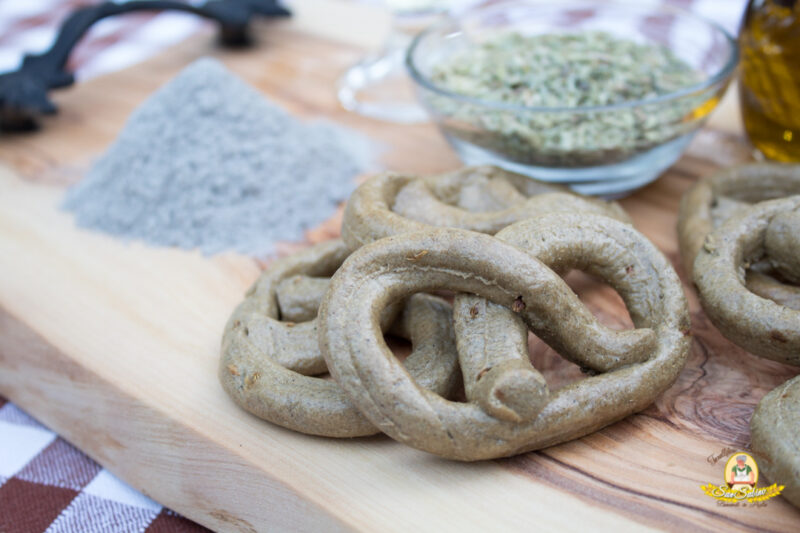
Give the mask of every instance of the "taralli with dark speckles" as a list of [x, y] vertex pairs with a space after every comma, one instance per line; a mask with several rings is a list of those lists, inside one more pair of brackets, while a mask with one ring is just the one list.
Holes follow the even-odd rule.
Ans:
[[[348, 251], [340, 239], [320, 244], [287, 258], [276, 261], [263, 273], [230, 318], [224, 332], [219, 377], [227, 393], [240, 406], [259, 417], [279, 425], [304, 433], [333, 437], [352, 437], [374, 434], [378, 431], [352, 404], [336, 382], [311, 376], [326, 371], [325, 362], [318, 348], [316, 309], [311, 312], [327, 287], [327, 279], [347, 257]], [[412, 341], [412, 352], [405, 362], [407, 370], [427, 388], [447, 396], [458, 380], [457, 358], [452, 326], [451, 305], [439, 298], [420, 294], [409, 298], [392, 330]], [[381, 317], [384, 326], [398, 314], [395, 305]]]
[[514, 222], [543, 214], [580, 212], [607, 216], [626, 222], [631, 220], [618, 204], [575, 194], [566, 188], [543, 183], [491, 166], [465, 168], [456, 172], [435, 176], [421, 177], [392, 173], [384, 173], [371, 178], [359, 186], [347, 202], [342, 225], [342, 238], [352, 250], [381, 238], [436, 227], [458, 228], [489, 234], [494, 234]]
[[[320, 348], [333, 376], [369, 420], [396, 440], [445, 457], [469, 461], [513, 455], [580, 437], [645, 408], [676, 379], [686, 360], [690, 343], [688, 309], [679, 281], [669, 262], [650, 242], [629, 225], [604, 217], [579, 214], [545, 216], [518, 222], [495, 237], [457, 229], [432, 229], [385, 238], [355, 251], [333, 277], [319, 312]], [[529, 420], [519, 421], [487, 413], [483, 404], [452, 402], [420, 387], [382, 341], [379, 312], [388, 304], [411, 294], [432, 290], [451, 290], [478, 295], [517, 313], [532, 331], [569, 360], [605, 372], [564, 387], [539, 404], [541, 411]], [[531, 254], [542, 255], [556, 269], [578, 267], [600, 275], [616, 288], [625, 300], [637, 330], [615, 331], [600, 325], [556, 272]], [[480, 365], [460, 353], [466, 379], [480, 380], [492, 370], [475, 371]], [[460, 307], [458, 320], [477, 320], [487, 307], [475, 309], [467, 305]], [[522, 399], [505, 399], [505, 406], [518, 405]], [[478, 350], [480, 361], [490, 360]]]
[[[732, 168], [700, 181], [687, 192], [681, 202], [678, 229], [681, 252], [686, 270], [692, 275], [699, 292], [704, 309], [712, 321], [728, 339], [756, 355], [800, 366], [800, 288], [783, 282], [797, 283], [800, 279], [800, 188], [800, 165], [761, 163]], [[800, 425], [800, 381], [797, 377], [767, 394], [760, 402], [751, 421], [752, 446], [761, 467], [770, 479], [786, 485], [783, 495], [796, 506], [800, 506], [800, 445], [797, 429]]]
[[[756, 355], [794, 365], [800, 365], [800, 312], [754, 293], [745, 285], [744, 272], [748, 264], [770, 259], [768, 244], [791, 246], [800, 231], [800, 225], [793, 230], [783, 225], [800, 211], [800, 195], [783, 199], [761, 202], [742, 211], [707, 235], [694, 263], [694, 279], [706, 314], [726, 338]], [[795, 247], [785, 249], [787, 257], [793, 254], [795, 267], [800, 262], [799, 249]], [[782, 235], [787, 231], [795, 235]]]
[[[756, 264], [789, 281], [796, 282], [800, 279], [800, 194], [780, 199], [764, 201], [748, 206], [741, 206], [714, 230], [707, 234], [697, 252], [693, 267], [694, 279], [705, 312], [726, 338], [756, 355], [800, 367], [800, 292], [797, 287], [784, 284], [767, 275], [752, 276], [747, 266]], [[785, 485], [784, 498], [800, 507], [800, 376], [788, 381], [766, 395], [759, 403], [750, 422], [752, 447], [762, 469], [770, 480]], [[800, 192], [800, 179], [796, 190], [791, 192]], [[774, 194], [782, 189], [773, 187]]]
[[469, 401], [477, 403], [486, 413], [496, 418], [516, 422], [527, 421], [536, 417], [548, 401], [549, 391], [544, 377], [531, 365], [528, 347], [528, 329], [523, 320], [515, 313], [506, 308], [471, 294], [457, 294], [454, 303], [454, 321], [459, 357], [466, 396]]
[[[684, 194], [680, 204], [678, 222], [678, 232], [680, 251], [685, 271], [691, 279], [697, 254], [702, 247], [707, 235], [730, 218], [750, 206], [761, 202], [800, 194], [800, 165], [773, 163], [752, 163], [729, 168], [699, 181]], [[747, 271], [745, 284], [754, 293], [791, 308], [800, 310], [800, 288], [785, 284], [773, 276], [773, 265], [766, 263], [753, 263]]]
[[[545, 183], [496, 167], [488, 165], [464, 168], [454, 172], [424, 177], [387, 173], [373, 177], [358, 188], [347, 202], [342, 227], [342, 237], [352, 250], [384, 237], [436, 227], [451, 227], [492, 234], [517, 221], [552, 212], [580, 212], [601, 214], [630, 223], [629, 217], [618, 204], [577, 195], [565, 187]], [[510, 321], [492, 321], [492, 327], [504, 331], [509, 351], [489, 346], [478, 347], [474, 342], [460, 341], [458, 350], [483, 350], [483, 355], [496, 363], [479, 387], [466, 387], [467, 398], [479, 403], [495, 416], [510, 420], [523, 420], [534, 416], [547, 396], [547, 389], [540, 374], [530, 364], [526, 355], [527, 335]], [[527, 392], [529, 400], [514, 407], [497, 399], [519, 397], [508, 393], [513, 390], [518, 393]], [[456, 313], [460, 307], [459, 300], [463, 296], [457, 296], [455, 303]], [[465, 329], [459, 336], [470, 335]]]
[[[578, 195], [565, 187], [545, 183], [493, 166], [475, 166], [444, 174], [421, 177], [390, 173], [378, 175], [364, 183], [353, 193], [346, 206], [342, 227], [342, 237], [352, 250], [384, 237], [436, 227], [459, 228], [492, 235], [514, 222], [548, 213], [575, 213], [599, 214], [630, 223], [630, 218], [618, 204]], [[478, 387], [466, 386], [467, 399], [477, 402], [495, 416], [508, 420], [528, 420], [536, 414], [547, 397], [547, 388], [540, 373], [531, 366], [527, 356], [527, 334], [510, 320], [491, 320], [489, 327], [506, 333], [499, 336], [508, 350], [496, 346], [480, 345], [465, 327], [459, 334], [459, 351], [471, 350], [477, 358], [479, 349], [484, 357], [496, 363]], [[497, 398], [509, 400], [525, 395], [526, 401], [513, 406]], [[461, 308], [460, 299], [467, 297], [458, 295], [455, 302], [456, 313]], [[462, 372], [472, 371], [462, 360]], [[487, 305], [476, 301], [467, 307]], [[462, 340], [469, 335], [472, 341]]]

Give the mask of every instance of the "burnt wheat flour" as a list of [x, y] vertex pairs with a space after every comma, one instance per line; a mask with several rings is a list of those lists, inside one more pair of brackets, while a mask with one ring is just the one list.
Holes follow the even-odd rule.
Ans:
[[296, 119], [228, 71], [216, 60], [205, 58], [195, 62], [150, 97], [130, 117], [112, 146], [99, 158], [83, 180], [68, 191], [63, 206], [74, 213], [78, 225], [153, 244], [200, 250], [208, 255], [226, 250], [255, 255], [270, 255], [275, 241], [301, 241], [304, 231], [326, 220], [353, 189], [355, 176], [372, 166], [375, 148], [370, 141], [360, 135], [327, 122], [306, 122]]

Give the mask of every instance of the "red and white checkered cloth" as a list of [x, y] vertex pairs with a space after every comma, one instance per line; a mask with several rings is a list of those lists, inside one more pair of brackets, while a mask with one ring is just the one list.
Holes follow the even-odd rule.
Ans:
[[[136, 491], [5, 399], [0, 396], [0, 533], [53, 533], [202, 532], [208, 530], [167, 509]], [[95, 25], [70, 56], [69, 66], [79, 81], [132, 65], [185, 38], [206, 24], [195, 16], [176, 13], [140, 13], [104, 20]], [[43, 52], [54, 41], [59, 24], [77, 7], [93, 3], [85, 0], [0, 0], [0, 73], [17, 68], [24, 53]]]
[[11, 403], [0, 397], [0, 533], [97, 533], [112, 532], [117, 533], [204, 532], [209, 530], [178, 515], [136, 491]]
[[[176, 532], [207, 531], [134, 490], [11, 403], [0, 396], [0, 533], [33, 533]], [[192, 15], [171, 13], [143, 13], [104, 20], [93, 27], [71, 56], [69, 67], [76, 75], [79, 81], [134, 64], [187, 37], [206, 24]], [[15, 69], [26, 52], [42, 52], [53, 42], [60, 22], [75, 8], [92, 2], [85, 0], [0, 0], [0, 72]], [[746, 0], [666, 0], [716, 20], [732, 32], [736, 30]]]

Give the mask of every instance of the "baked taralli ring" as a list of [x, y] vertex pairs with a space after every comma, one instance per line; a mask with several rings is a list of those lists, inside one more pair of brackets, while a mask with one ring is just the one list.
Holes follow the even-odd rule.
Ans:
[[[683, 259], [693, 277], [705, 312], [726, 338], [756, 355], [794, 365], [800, 365], [800, 288], [782, 282], [779, 278], [796, 283], [800, 278], [800, 165], [756, 164], [732, 169], [700, 182], [689, 191], [682, 201], [678, 228]], [[759, 403], [750, 422], [752, 448], [762, 470], [771, 481], [785, 484], [784, 497], [796, 506], [800, 505], [800, 378], [796, 377], [768, 393]]]
[[[584, 266], [594, 262], [591, 256], [602, 242], [598, 271], [609, 272], [613, 280], [631, 278], [620, 285], [637, 329], [617, 332], [600, 325], [558, 274], [521, 248], [487, 235], [456, 229], [433, 229], [385, 238], [355, 251], [334, 275], [319, 312], [320, 347], [332, 374], [363, 414], [385, 433], [405, 444], [449, 458], [469, 461], [507, 456], [545, 447], [583, 436], [648, 406], [661, 392], [671, 385], [685, 364], [690, 343], [688, 308], [677, 276], [665, 256], [631, 226], [603, 217], [582, 214], [570, 217], [554, 215], [521, 221], [503, 231], [506, 236], [517, 235], [518, 240], [544, 241], [556, 233], [552, 254], [568, 253], [577, 256], [564, 262]], [[519, 422], [493, 417], [476, 403], [454, 403], [420, 387], [387, 348], [380, 335], [379, 312], [389, 303], [421, 291], [444, 289], [475, 294], [515, 311], [537, 335], [568, 359], [585, 362], [618, 357], [631, 362], [606, 373], [592, 376], [556, 391], [533, 420]], [[354, 323], [362, 325], [356, 332], [350, 326]]]
[[[707, 235], [694, 263], [694, 278], [704, 310], [714, 324], [726, 338], [754, 354], [788, 364], [800, 365], [800, 312], [754, 293], [745, 285], [745, 272], [747, 264], [762, 260], [770, 254], [768, 242], [773, 246], [793, 240], [797, 235], [781, 237], [780, 232], [800, 232], [800, 226], [793, 230], [784, 226], [776, 229], [773, 225], [788, 220], [782, 215], [793, 215], [800, 211], [800, 195], [787, 198], [762, 202], [748, 208], [728, 220], [714, 231]], [[795, 266], [800, 258], [795, 256]], [[772, 233], [771, 241], [766, 238]]]
[[[754, 204], [783, 197], [800, 194], [800, 165], [793, 165], [777, 163], [754, 163], [737, 166], [723, 170], [694, 184], [681, 199], [677, 226], [680, 251], [685, 272], [692, 278], [695, 260], [708, 234], [728, 220]], [[753, 293], [773, 300], [780, 304], [800, 310], [800, 288], [783, 283], [772, 275], [772, 265], [754, 263], [747, 271], [746, 284]]]
[[[548, 213], [579, 212], [601, 214], [630, 223], [629, 217], [618, 204], [581, 196], [564, 187], [545, 183], [489, 165], [463, 168], [451, 173], [421, 177], [387, 173], [373, 177], [358, 188], [347, 203], [342, 226], [342, 237], [352, 250], [382, 237], [436, 227], [451, 227], [492, 234], [516, 221]], [[457, 321], [459, 353], [469, 351], [472, 359], [485, 358], [486, 362], [473, 369], [462, 357], [462, 373], [482, 372], [480, 385], [474, 387], [467, 381], [466, 394], [468, 399], [476, 402], [494, 416], [514, 421], [528, 420], [535, 416], [547, 398], [548, 392], [541, 374], [533, 368], [527, 356], [527, 331], [506, 320], [501, 327], [506, 334], [497, 336], [493, 345], [480, 342], [481, 334], [477, 322], [468, 327], [464, 321]], [[476, 303], [463, 304], [464, 295], [456, 295], [455, 313], [465, 306], [472, 309]], [[514, 403], [519, 396], [525, 396], [527, 401]], [[483, 372], [492, 360], [491, 371]], [[491, 303], [486, 310], [493, 311]]]
[[[347, 202], [342, 223], [342, 238], [352, 250], [384, 237], [436, 227], [459, 228], [491, 235], [517, 221], [547, 213], [580, 212], [603, 215], [629, 222], [629, 218], [618, 204], [581, 196], [558, 187], [539, 183], [531, 179], [492, 167], [468, 167], [455, 173], [438, 176], [421, 177], [392, 173], [383, 173], [371, 178], [359, 186]], [[468, 196], [464, 191], [473, 191]]]
[[[308, 314], [308, 307], [319, 300], [328, 282], [320, 277], [331, 276], [348, 255], [348, 251], [340, 239], [316, 245], [287, 258], [277, 260], [265, 270], [230, 317], [223, 336], [219, 374], [223, 388], [237, 404], [258, 417], [299, 432], [330, 437], [354, 437], [374, 434], [379, 430], [359, 413], [335, 381], [311, 376], [327, 371], [325, 362], [318, 348], [317, 319]], [[447, 396], [458, 381], [458, 368], [450, 305], [442, 299], [418, 293], [404, 303], [399, 319], [394, 321], [397, 304], [381, 316], [382, 327], [395, 321], [392, 331], [411, 340], [412, 351], [405, 363], [406, 367], [423, 385]], [[278, 302], [280, 293], [294, 320], [304, 318], [305, 322], [286, 321]], [[295, 289], [285, 287], [287, 280]]]
[[794, 378], [787, 381], [764, 396], [757, 407], [750, 422], [752, 450], [758, 459], [758, 465], [771, 481], [786, 485], [781, 495], [795, 506], [800, 507], [800, 374]]

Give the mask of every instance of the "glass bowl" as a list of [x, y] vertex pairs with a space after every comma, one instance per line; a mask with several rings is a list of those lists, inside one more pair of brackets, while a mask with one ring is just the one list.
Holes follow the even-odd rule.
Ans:
[[[491, 4], [440, 20], [417, 36], [408, 49], [406, 62], [419, 98], [454, 149], [466, 164], [495, 164], [540, 180], [567, 184], [579, 193], [618, 198], [652, 181], [677, 160], [720, 99], [739, 60], [735, 39], [717, 24], [689, 12], [672, 7], [619, 2], [575, 1], [552, 3], [512, 0]], [[471, 47], [508, 33], [530, 35], [598, 31], [639, 43], [662, 45], [699, 74], [693, 84], [659, 96], [603, 106], [534, 107], [496, 100], [487, 100], [455, 92], [434, 81], [436, 69]]]

